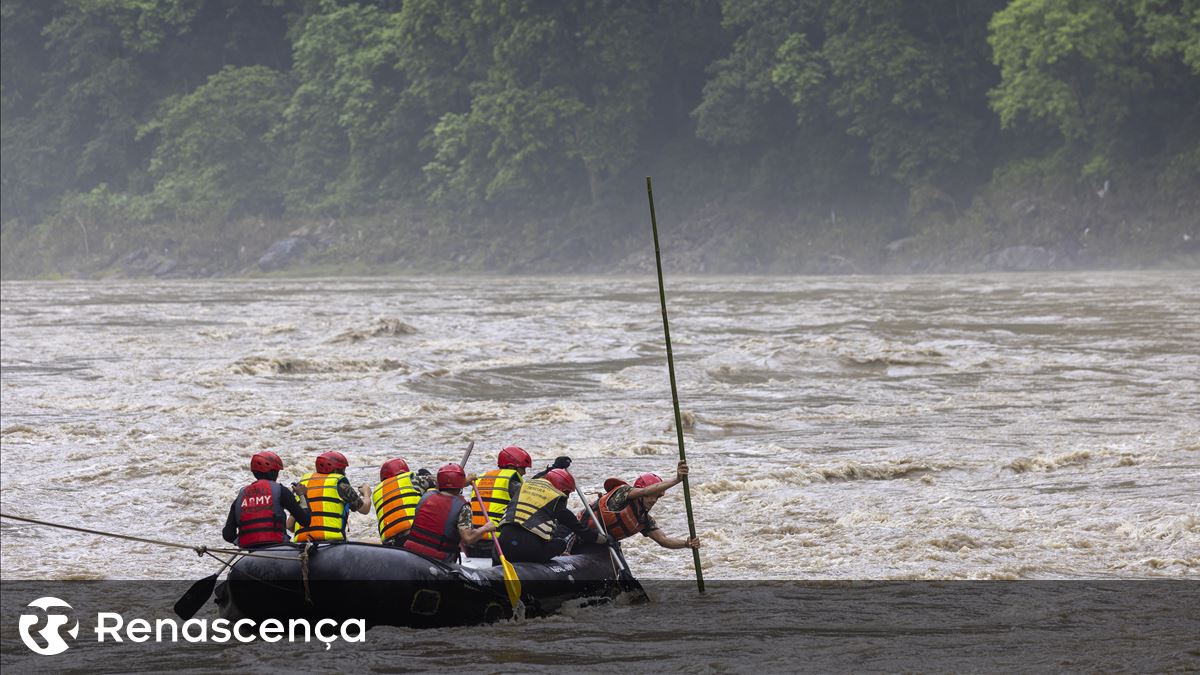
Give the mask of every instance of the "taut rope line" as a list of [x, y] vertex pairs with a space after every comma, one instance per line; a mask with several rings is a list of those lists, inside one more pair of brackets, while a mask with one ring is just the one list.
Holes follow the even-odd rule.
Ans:
[[221, 562], [225, 562], [213, 554], [219, 553], [252, 557], [261, 557], [275, 559], [282, 559], [286, 556], [272, 555], [235, 548], [229, 548], [197, 546], [118, 533], [108, 532], [57, 523], [4, 513], [0, 513], [1, 518], [83, 533], [132, 541], [167, 547], [194, 551], [198, 555], [209, 555]]

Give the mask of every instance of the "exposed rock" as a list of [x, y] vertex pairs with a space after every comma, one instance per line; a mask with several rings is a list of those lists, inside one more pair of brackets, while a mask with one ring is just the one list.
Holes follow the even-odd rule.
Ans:
[[130, 268], [143, 261], [148, 255], [148, 251], [144, 248], [140, 248], [126, 254], [116, 261], [116, 264], [124, 268]]
[[1028, 198], [1023, 198], [1010, 205], [1010, 211], [1019, 215], [1028, 216], [1036, 212], [1038, 207], [1036, 202]]
[[261, 270], [267, 272], [283, 268], [296, 260], [307, 250], [308, 245], [305, 239], [297, 237], [290, 237], [274, 242], [258, 260], [258, 265]]
[[178, 261], [173, 258], [168, 258], [161, 261], [152, 271], [153, 276], [159, 277], [167, 275], [174, 271], [178, 266]]
[[913, 236], [910, 236], [895, 240], [887, 244], [885, 248], [888, 254], [896, 254], [908, 248], [917, 241], [917, 237]]
[[1004, 271], [1035, 271], [1051, 269], [1058, 257], [1054, 252], [1039, 246], [1020, 245], [1006, 248], [986, 255], [981, 261], [986, 268]]

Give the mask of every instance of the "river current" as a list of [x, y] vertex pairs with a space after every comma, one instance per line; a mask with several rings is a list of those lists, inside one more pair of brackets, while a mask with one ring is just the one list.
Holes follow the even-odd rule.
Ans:
[[[893, 277], [666, 278], [696, 521], [706, 578], [715, 582], [846, 579], [1198, 579], [1200, 570], [1200, 273], [1099, 273]], [[580, 484], [591, 490], [613, 475], [630, 480], [644, 470], [672, 476], [677, 451], [655, 279], [649, 278], [398, 278], [293, 280], [6, 282], [1, 286], [2, 500], [3, 512], [194, 544], [222, 545], [219, 533], [235, 490], [248, 482], [247, 457], [262, 448], [278, 451], [286, 465], [281, 480], [296, 480], [325, 449], [347, 454], [353, 483], [372, 483], [381, 462], [396, 455], [433, 470], [476, 442], [470, 470], [490, 469], [499, 448], [514, 443], [530, 451], [538, 468], [565, 453]], [[2, 527], [3, 579], [195, 579], [213, 572], [212, 562], [189, 553], [6, 522]], [[692, 557], [637, 537], [625, 547], [632, 569], [643, 580], [688, 580]], [[638, 608], [591, 608], [541, 621], [595, 631]], [[660, 525], [674, 537], [687, 533], [681, 488], [674, 488], [653, 510]], [[374, 540], [373, 516], [355, 516], [350, 537]], [[684, 604], [690, 596], [682, 583], [663, 592]]]

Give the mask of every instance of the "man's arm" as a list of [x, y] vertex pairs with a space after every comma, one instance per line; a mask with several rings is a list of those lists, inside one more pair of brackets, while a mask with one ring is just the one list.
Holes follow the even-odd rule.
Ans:
[[531, 476], [526, 480], [532, 480], [544, 477], [550, 471], [556, 468], [569, 469], [572, 462], [571, 458], [568, 456], [558, 456], [553, 463], [541, 471]]
[[230, 507], [226, 522], [222, 531], [222, 538], [229, 543], [236, 543], [237, 535], [237, 522], [235, 510], [236, 500]]
[[427, 469], [422, 469], [412, 475], [411, 481], [414, 487], [418, 492], [423, 493], [427, 492], [431, 490], [436, 490], [436, 480]]
[[682, 482], [684, 477], [688, 476], [688, 467], [685, 461], [678, 462], [676, 476], [671, 481], [667, 481], [643, 488], [634, 488], [629, 491], [628, 499], [635, 499], [657, 495], [664, 493], [670, 488]]
[[282, 490], [281, 505], [289, 515], [288, 520], [289, 523], [298, 523], [303, 527], [309, 526], [311, 519], [311, 512], [307, 507], [302, 507], [294, 495], [286, 489]]
[[463, 543], [467, 545], [471, 545], [481, 540], [485, 534], [496, 530], [495, 524], [489, 519], [487, 523], [479, 528], [475, 528], [471, 526], [471, 510], [469, 506], [465, 506], [459, 511], [458, 526], [459, 534]]
[[669, 537], [663, 533], [661, 529], [655, 529], [647, 533], [647, 536], [664, 548], [671, 549], [694, 548], [700, 548], [699, 537], [687, 539]]
[[344, 475], [339, 481], [337, 485], [339, 496], [349, 505], [350, 509], [364, 515], [369, 514], [371, 509], [371, 505], [369, 488], [365, 485], [361, 486], [356, 490], [351, 486], [347, 478]]
[[607, 543], [607, 537], [596, 529], [594, 529], [584, 526], [572, 512], [566, 507], [566, 500], [563, 500], [555, 512], [555, 517], [559, 525], [565, 527], [576, 535], [582, 543]]

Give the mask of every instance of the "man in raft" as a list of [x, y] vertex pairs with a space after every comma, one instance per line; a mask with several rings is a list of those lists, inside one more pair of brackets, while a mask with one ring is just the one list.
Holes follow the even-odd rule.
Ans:
[[437, 490], [427, 492], [420, 500], [416, 508], [416, 513], [403, 548], [407, 550], [441, 562], [452, 563], [458, 562], [461, 544], [473, 545], [486, 534], [495, 530], [495, 524], [489, 521], [481, 527], [472, 527], [471, 510], [461, 493], [468, 480], [461, 466], [451, 463], [445, 465], [438, 470], [436, 478]]
[[[476, 526], [482, 526], [488, 519], [499, 526], [515, 490], [525, 479], [526, 474], [532, 464], [529, 454], [523, 449], [517, 446], [507, 446], [500, 452], [497, 462], [498, 468], [484, 473], [474, 483], [474, 490], [479, 493], [487, 510], [486, 514], [477, 499], [471, 499], [472, 523]], [[490, 557], [493, 551], [492, 538], [495, 534], [487, 534], [483, 540], [467, 548], [467, 554], [472, 557]], [[568, 469], [572, 460], [566, 456], [561, 456], [543, 470], [533, 475], [534, 479], [541, 478], [554, 469]]]
[[[342, 541], [346, 539], [346, 530], [349, 512], [353, 510], [365, 515], [370, 513], [369, 493], [365, 485], [355, 490], [343, 473], [349, 464], [347, 459], [341, 452], [331, 451], [318, 455], [315, 464], [315, 471], [304, 475], [299, 483], [293, 485], [293, 490], [305, 496], [312, 512], [312, 519], [308, 524], [301, 523], [295, 534], [294, 542]], [[289, 529], [296, 524], [289, 519]]]
[[[481, 498], [487, 509], [486, 514], [476, 499], [471, 499], [472, 526], [481, 527], [490, 521], [498, 527], [511, 499], [513, 491], [521, 484], [526, 473], [532, 464], [530, 455], [523, 449], [515, 445], [502, 448], [497, 459], [497, 469], [485, 472], [474, 481], [473, 489]], [[467, 555], [474, 557], [490, 557], [493, 549], [492, 541], [493, 533], [488, 533], [479, 541], [467, 547]]]
[[[613, 539], [619, 541], [638, 533], [650, 538], [661, 546], [669, 549], [700, 548], [699, 538], [672, 538], [663, 533], [649, 512], [659, 499], [669, 488], [682, 482], [683, 478], [689, 474], [686, 462], [682, 461], [677, 464], [677, 473], [673, 480], [665, 481], [655, 473], [644, 473], [637, 478], [632, 487], [618, 478], [610, 478], [604, 482], [605, 494], [592, 504], [592, 511], [603, 520], [605, 529]], [[595, 527], [586, 509], [580, 513], [580, 518], [588, 527]]]
[[304, 497], [297, 498], [277, 482], [279, 472], [284, 467], [282, 461], [276, 453], [269, 451], [253, 454], [249, 466], [256, 480], [241, 489], [232, 504], [222, 534], [223, 540], [235, 544], [240, 548], [255, 548], [287, 542], [286, 523], [288, 518], [287, 514], [303, 525], [309, 525], [311, 515]]
[[407, 538], [416, 512], [416, 508], [424, 493], [436, 487], [435, 479], [425, 469], [418, 472], [411, 472], [404, 458], [394, 458], [386, 462], [380, 467], [379, 476], [381, 482], [373, 489], [371, 499], [375, 512], [381, 541], [385, 546], [402, 547]]
[[[606, 543], [607, 539], [604, 535], [583, 525], [566, 506], [568, 497], [575, 489], [575, 480], [564, 468], [551, 469], [543, 478], [533, 479], [517, 486], [503, 517], [497, 534], [506, 557], [511, 562], [549, 562], [551, 558], [564, 553], [568, 540], [554, 535], [557, 528], [574, 533], [582, 543]], [[493, 563], [499, 564], [498, 553], [493, 552]]]

